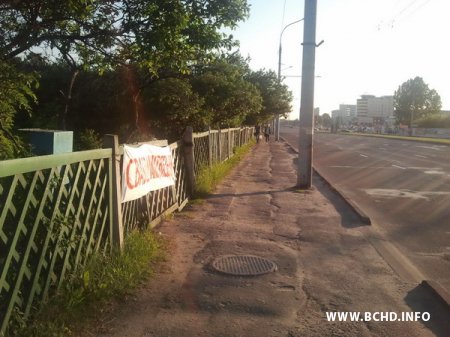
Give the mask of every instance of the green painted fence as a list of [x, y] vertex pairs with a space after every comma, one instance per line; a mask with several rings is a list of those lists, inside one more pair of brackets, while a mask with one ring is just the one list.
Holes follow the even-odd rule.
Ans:
[[58, 291], [65, 279], [76, 270], [83, 267], [93, 252], [109, 252], [112, 246], [121, 246], [124, 235], [136, 228], [143, 228], [156, 225], [166, 214], [182, 209], [187, 202], [195, 181], [195, 175], [200, 169], [229, 158], [233, 153], [234, 148], [249, 142], [253, 136], [253, 128], [238, 128], [187, 135], [184, 140], [169, 145], [172, 150], [177, 185], [152, 192], [139, 199], [121, 204], [118, 200], [120, 195], [121, 149], [118, 145], [116, 135], [105, 139], [108, 148], [103, 149], [4, 161], [0, 161], [0, 336], [6, 333], [9, 322], [17, 315], [27, 319], [41, 304], [47, 298]]
[[110, 169], [111, 163], [111, 149], [103, 149], [90, 151], [13, 160], [0, 162], [0, 329], [0, 333], [4, 333], [12, 314], [17, 311], [26, 318], [35, 306], [49, 295], [58, 290], [66, 276], [85, 263], [90, 254], [96, 251], [108, 249], [111, 245], [110, 201], [111, 185]]

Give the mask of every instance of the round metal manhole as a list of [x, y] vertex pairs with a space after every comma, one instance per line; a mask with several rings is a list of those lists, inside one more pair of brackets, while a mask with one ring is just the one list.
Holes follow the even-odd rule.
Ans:
[[277, 265], [273, 262], [267, 259], [261, 257], [249, 255], [227, 255], [216, 258], [212, 263], [212, 266], [216, 271], [227, 274], [241, 276], [255, 276], [273, 272], [277, 270]]

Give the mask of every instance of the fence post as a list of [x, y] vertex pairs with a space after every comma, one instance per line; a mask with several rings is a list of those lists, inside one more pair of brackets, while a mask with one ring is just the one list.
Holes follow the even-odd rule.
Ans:
[[112, 148], [112, 155], [110, 168], [109, 170], [110, 178], [109, 182], [110, 186], [110, 194], [109, 198], [110, 204], [110, 220], [111, 226], [110, 226], [112, 237], [112, 245], [118, 247], [121, 251], [123, 248], [123, 226], [121, 202], [120, 168], [120, 158], [118, 136], [116, 135], [106, 134], [103, 139], [103, 148]]
[[184, 165], [186, 170], [187, 184], [188, 196], [192, 197], [194, 193], [195, 183], [195, 174], [194, 167], [195, 163], [194, 154], [194, 145], [193, 128], [189, 125], [184, 132], [182, 141], [183, 143], [183, 147]]
[[231, 153], [230, 149], [231, 147], [231, 133], [230, 128], [229, 126], [227, 132], [228, 136], [227, 134], [228, 142], [227, 142], [228, 144], [227, 149], [228, 159], [232, 158], [231, 157]]
[[213, 159], [212, 138], [211, 129], [209, 126], [208, 131], [208, 159], [209, 167], [212, 167], [213, 163]]
[[221, 130], [219, 126], [218, 131], [218, 161], [219, 163], [222, 162], [222, 145], [221, 134]]

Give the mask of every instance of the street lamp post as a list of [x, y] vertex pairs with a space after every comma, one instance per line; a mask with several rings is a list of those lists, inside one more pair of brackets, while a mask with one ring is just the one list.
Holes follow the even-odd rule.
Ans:
[[[303, 21], [304, 19], [303, 18], [292, 22], [284, 27], [281, 32], [279, 42], [279, 50], [278, 57], [279, 55], [278, 62], [278, 80], [281, 84], [281, 65], [282, 45], [282, 36], [285, 30], [290, 26], [299, 22]], [[278, 141], [279, 139], [280, 119], [280, 115], [278, 114], [276, 115], [275, 130], [275, 140]]]

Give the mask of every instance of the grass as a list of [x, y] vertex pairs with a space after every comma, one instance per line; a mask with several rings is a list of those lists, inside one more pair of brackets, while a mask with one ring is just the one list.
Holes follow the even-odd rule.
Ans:
[[60, 337], [73, 336], [76, 331], [101, 315], [104, 308], [109, 306], [117, 299], [122, 298], [130, 293], [152, 274], [152, 266], [165, 258], [165, 244], [161, 237], [149, 230], [144, 232], [134, 231], [128, 234], [125, 240], [123, 252], [115, 251], [109, 254], [94, 254], [83, 270], [79, 271], [66, 281], [57, 295], [52, 297], [31, 320], [27, 322], [20, 319], [20, 313], [16, 313], [15, 319], [8, 329], [9, 336], [46, 337]]
[[225, 178], [232, 168], [236, 166], [249, 151], [254, 145], [254, 141], [236, 149], [233, 156], [227, 160], [223, 162], [215, 164], [211, 167], [205, 167], [201, 169], [199, 174], [196, 178], [196, 182], [194, 198], [198, 200], [203, 198], [210, 194], [219, 183]]

